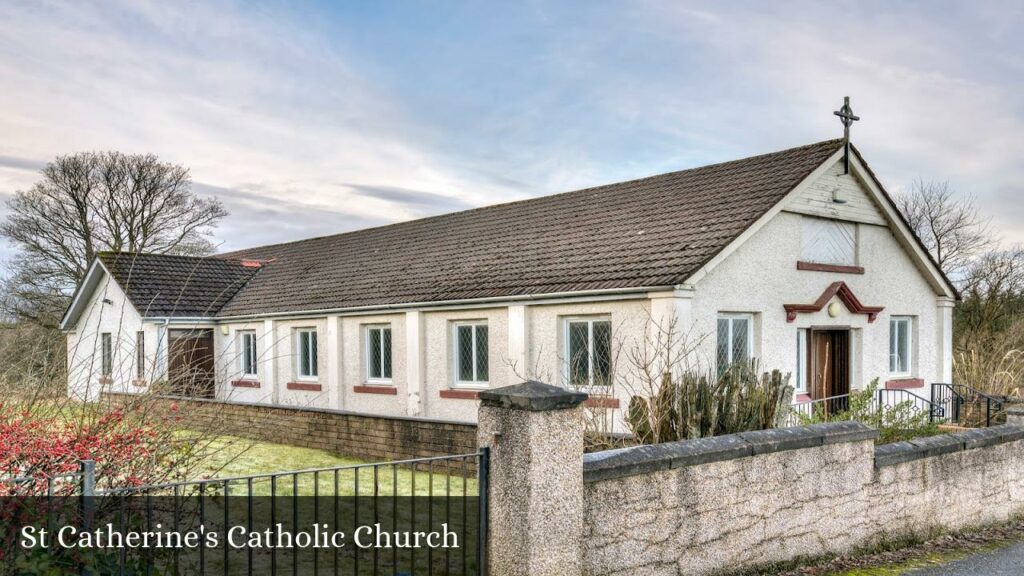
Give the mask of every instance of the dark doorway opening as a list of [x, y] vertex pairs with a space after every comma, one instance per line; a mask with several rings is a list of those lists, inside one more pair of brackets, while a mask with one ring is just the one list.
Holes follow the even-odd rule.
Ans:
[[203, 398], [214, 398], [215, 394], [214, 351], [213, 334], [212, 330], [171, 330], [168, 337], [169, 367], [168, 373], [170, 390], [172, 394]]
[[823, 407], [827, 414], [834, 414], [849, 408], [850, 377], [850, 331], [845, 329], [841, 330], [826, 330], [812, 329], [810, 335], [811, 347], [808, 372], [811, 376], [811, 399], [824, 400]]

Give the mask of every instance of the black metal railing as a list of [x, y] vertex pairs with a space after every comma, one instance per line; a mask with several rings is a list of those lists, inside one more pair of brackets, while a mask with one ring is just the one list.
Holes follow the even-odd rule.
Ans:
[[[784, 426], [797, 426], [807, 422], [818, 421], [827, 421], [844, 416], [851, 406], [851, 394], [845, 394], [812, 400], [792, 404], [784, 422]], [[903, 389], [878, 389], [872, 401], [875, 409], [892, 408], [899, 406], [906, 406], [910, 411], [920, 413], [927, 413], [931, 421], [942, 418], [946, 412], [943, 406], [913, 392]]]
[[[484, 447], [476, 453], [239, 476], [97, 490], [93, 462], [83, 461], [79, 472], [48, 478], [6, 478], [5, 483], [42, 483], [25, 492], [38, 499], [61, 500], [75, 508], [75, 514], [47, 514], [46, 527], [71, 517], [82, 532], [109, 524], [115, 532], [215, 533], [218, 540], [200, 539], [197, 546], [150, 547], [136, 550], [122, 547], [105, 560], [113, 574], [311, 574], [363, 574], [486, 575], [489, 450]], [[312, 544], [303, 545], [298, 535], [305, 533]], [[268, 547], [262, 536], [278, 539]], [[291, 540], [280, 546], [282, 532]], [[443, 537], [444, 546], [433, 545]]]
[[942, 407], [942, 415], [933, 421], [967, 427], [987, 427], [1005, 422], [1005, 398], [984, 393], [970, 386], [958, 384], [942, 383], [933, 383], [931, 387], [933, 402]]
[[845, 394], [805, 401], [792, 404], [783, 424], [788, 427], [797, 426], [809, 421], [827, 421], [832, 417], [849, 409], [850, 395]]
[[879, 409], [886, 408], [894, 408], [898, 406], [907, 406], [912, 412], [919, 413], [927, 413], [930, 421], [937, 421], [944, 417], [945, 413], [945, 409], [942, 405], [917, 394], [909, 390], [903, 389], [881, 389], [877, 390], [877, 397], [876, 402]]

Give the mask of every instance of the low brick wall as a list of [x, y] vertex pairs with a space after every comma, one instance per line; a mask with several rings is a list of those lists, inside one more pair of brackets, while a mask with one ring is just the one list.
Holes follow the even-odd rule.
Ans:
[[1024, 426], [1008, 425], [874, 447], [875, 432], [859, 424], [847, 422], [759, 432], [594, 453], [584, 456], [584, 573], [590, 575], [713, 574], [827, 554], [840, 554], [891, 539], [1008, 520], [1024, 511]]
[[[172, 402], [177, 405], [184, 426], [195, 425], [250, 439], [323, 450], [368, 461], [398, 460], [477, 452], [477, 428], [475, 424], [450, 422], [420, 418], [377, 416], [330, 409], [301, 408], [165, 396], [149, 400], [157, 403], [159, 409], [169, 409]], [[111, 400], [118, 401], [127, 395], [106, 394]]]

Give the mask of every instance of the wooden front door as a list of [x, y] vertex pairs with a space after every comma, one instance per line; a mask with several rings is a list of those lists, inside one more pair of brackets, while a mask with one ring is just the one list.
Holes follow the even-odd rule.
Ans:
[[841, 411], [848, 407], [848, 396], [850, 389], [850, 353], [849, 349], [850, 335], [848, 330], [811, 330], [810, 373], [812, 377], [812, 398], [819, 399], [842, 397], [825, 402], [825, 409], [829, 414]]
[[214, 347], [212, 330], [171, 330], [169, 334], [169, 368], [168, 373], [170, 386], [172, 393], [184, 396], [214, 398]]

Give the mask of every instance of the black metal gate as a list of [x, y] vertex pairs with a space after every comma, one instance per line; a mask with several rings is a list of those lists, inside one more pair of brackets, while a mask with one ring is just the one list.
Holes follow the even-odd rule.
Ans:
[[[485, 575], [487, 563], [488, 487], [489, 449], [483, 448], [476, 453], [199, 480], [96, 491], [93, 462], [83, 461], [80, 473], [46, 480], [45, 494], [40, 489], [34, 492], [51, 503], [64, 500], [75, 513], [52, 505], [44, 524], [52, 531], [73, 521], [79, 532], [106, 531], [117, 533], [178, 534], [201, 533], [198, 542], [190, 546], [115, 547], [96, 554], [94, 560], [79, 560], [78, 572], [94, 574], [158, 574], [383, 575], [444, 574]], [[76, 484], [75, 496], [54, 496], [68, 493], [68, 481]]]

